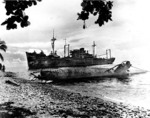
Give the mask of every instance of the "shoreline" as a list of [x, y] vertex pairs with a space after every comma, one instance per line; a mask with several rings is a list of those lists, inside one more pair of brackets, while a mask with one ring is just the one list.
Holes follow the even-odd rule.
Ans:
[[[92, 118], [90, 117], [96, 118], [100, 117], [113, 118], [118, 118], [128, 116], [136, 116], [140, 118], [141, 116], [141, 118], [150, 117], [150, 110], [145, 110], [138, 107], [128, 106], [124, 104], [120, 104], [113, 101], [110, 101], [102, 97], [102, 98], [93, 97], [84, 95], [83, 94], [65, 90], [56, 86], [52, 84], [46, 84], [32, 81], [25, 79], [22, 78], [15, 73], [7, 73], [2, 77], [0, 77], [1, 78], [0, 83], [1, 87], [0, 88], [0, 117], [2, 114], [9, 115], [13, 115], [16, 113], [15, 109], [20, 109], [23, 111], [20, 111], [20, 117], [23, 113], [25, 115], [24, 117], [30, 116], [31, 118], [38, 117], [36, 118], [45, 117], [43, 118], [52, 117], [56, 117], [75, 118], [73, 117], [80, 118], [80, 117], [87, 118]], [[16, 82], [17, 86], [16, 86], [11, 83], [6, 83], [6, 79], [12, 82]], [[8, 109], [8, 107], [10, 108], [12, 109]]]

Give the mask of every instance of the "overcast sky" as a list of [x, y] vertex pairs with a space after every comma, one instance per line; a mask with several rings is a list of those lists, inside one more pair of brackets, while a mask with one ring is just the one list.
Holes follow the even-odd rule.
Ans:
[[[31, 23], [30, 27], [23, 28], [19, 28], [15, 30], [6, 30], [5, 26], [0, 26], [0, 38], [6, 42], [8, 46], [7, 54], [4, 54], [5, 61], [6, 67], [13, 67], [23, 65], [27, 66], [25, 52], [27, 51], [40, 50], [44, 50], [45, 53], [49, 54], [51, 50], [51, 46], [52, 30], [55, 29], [55, 33], [57, 40], [55, 44], [57, 51], [59, 55], [63, 56], [63, 51], [64, 39], [66, 38], [72, 49], [83, 47], [91, 52], [92, 52], [92, 42], [95, 41], [97, 46], [97, 55], [104, 54], [106, 49], [112, 49], [112, 54], [116, 59], [115, 64], [125, 60], [129, 60], [135, 65], [146, 69], [150, 67], [150, 58], [149, 54], [150, 46], [150, 6], [149, 8], [150, 2], [149, 0], [114, 0], [114, 4], [112, 12], [113, 20], [101, 27], [94, 24], [95, 18], [91, 16], [90, 19], [86, 22], [87, 26], [87, 29], [83, 30], [83, 21], [77, 21], [77, 13], [81, 11], [81, 0], [42, 0], [42, 2], [39, 2], [38, 5], [32, 7], [25, 11], [28, 16]], [[5, 14], [4, 4], [1, 1], [0, 6], [0, 24], [8, 17]]]

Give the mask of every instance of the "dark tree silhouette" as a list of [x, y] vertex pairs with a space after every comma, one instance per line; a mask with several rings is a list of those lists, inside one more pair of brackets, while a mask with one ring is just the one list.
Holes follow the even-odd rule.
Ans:
[[[20, 27], [25, 27], [31, 24], [30, 23], [28, 20], [28, 16], [26, 14], [25, 16], [24, 10], [31, 6], [36, 5], [38, 1], [42, 1], [40, 0], [4, 0], [6, 11], [6, 15], [7, 15], [10, 17], [4, 21], [1, 25], [6, 25], [7, 30], [14, 29], [18, 28], [17, 27], [17, 23], [18, 23], [22, 26]], [[111, 10], [113, 5], [113, 2], [104, 0], [83, 0], [81, 4], [82, 8], [82, 9], [81, 13], [78, 13], [78, 20], [83, 20], [84, 22], [83, 28], [86, 29], [85, 20], [89, 19], [89, 14], [91, 14], [95, 16], [98, 15], [98, 19], [94, 22], [100, 26], [104, 25], [104, 22], [109, 22], [107, 21], [111, 20], [112, 14]]]
[[24, 10], [27, 9], [27, 8], [37, 4], [37, 1], [42, 1], [40, 0], [4, 0], [6, 12], [6, 16], [7, 15], [10, 17], [4, 21], [1, 25], [6, 25], [7, 30], [14, 29], [18, 28], [17, 27], [17, 23], [20, 23], [21, 27], [25, 27], [31, 24], [30, 23], [28, 20], [28, 16], [26, 15], [25, 14]]
[[[0, 40], [0, 50], [7, 52], [6, 51], [7, 47], [5, 41]], [[0, 58], [3, 62], [4, 60], [4, 59], [1, 53], [0, 54]]]
[[98, 15], [98, 19], [95, 22], [95, 24], [98, 24], [100, 26], [104, 25], [104, 23], [110, 21], [108, 20], [113, 20], [111, 19], [112, 15], [111, 8], [112, 10], [113, 3], [112, 1], [100, 0], [83, 0], [82, 4], [81, 2], [82, 9], [81, 13], [78, 13], [78, 20], [83, 20], [84, 22], [83, 28], [85, 29], [86, 27], [85, 20], [89, 19], [89, 15], [91, 14], [95, 16]]

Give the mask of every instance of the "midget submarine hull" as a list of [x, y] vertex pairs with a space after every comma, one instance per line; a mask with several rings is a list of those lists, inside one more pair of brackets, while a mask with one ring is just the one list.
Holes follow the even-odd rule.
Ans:
[[125, 61], [120, 64], [113, 66], [115, 67], [110, 68], [98, 67], [94, 66], [82, 67], [68, 67], [53, 69], [44, 69], [40, 71], [38, 76], [32, 73], [32, 75], [33, 75], [37, 78], [41, 80], [52, 80], [56, 81], [63, 80], [78, 80], [91, 78], [108, 77], [126, 78], [129, 76], [129, 70], [128, 70], [131, 66], [130, 62], [129, 61]]
[[99, 68], [83, 67], [77, 67], [73, 68], [69, 67], [70, 68], [62, 68], [56, 69], [44, 70], [39, 73], [41, 73], [41, 77], [38, 79], [45, 80], [51, 80], [56, 81], [65, 80], [69, 81], [67, 80], [75, 80], [88, 79], [92, 78], [107, 77], [113, 77], [122, 78], [126, 78], [130, 75], [127, 73], [121, 73], [109, 72], [105, 72], [109, 69], [107, 68]]

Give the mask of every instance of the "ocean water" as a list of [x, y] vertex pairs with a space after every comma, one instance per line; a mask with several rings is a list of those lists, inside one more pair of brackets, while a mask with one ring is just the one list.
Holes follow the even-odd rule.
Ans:
[[[99, 97], [99, 98], [103, 97], [103, 98], [117, 102], [122, 102], [128, 105], [129, 104], [134, 106], [138, 106], [150, 109], [150, 72], [146, 72], [148, 73], [138, 74], [136, 74], [127, 78], [120, 78], [122, 79], [116, 78], [100, 78], [93, 80], [84, 81], [72, 82], [54, 83], [57, 86], [63, 89], [66, 89], [72, 91], [79, 92], [83, 94], [95, 97]], [[24, 72], [25, 73], [29, 71], [25, 68], [9, 68], [6, 70], [10, 71], [23, 73], [21, 72]]]
[[121, 102], [128, 105], [129, 104], [134, 106], [138, 106], [143, 107], [147, 109], [150, 109], [150, 74], [148, 71], [147, 73], [135, 75], [128, 78], [123, 79], [113, 78], [100, 78], [98, 81], [97, 79], [93, 81], [92, 80], [81, 82], [67, 83], [63, 83], [57, 86], [63, 87], [62, 88], [77, 92], [80, 92], [86, 95], [89, 95], [95, 97], [103, 97], [109, 100], [111, 100], [117, 102]]

